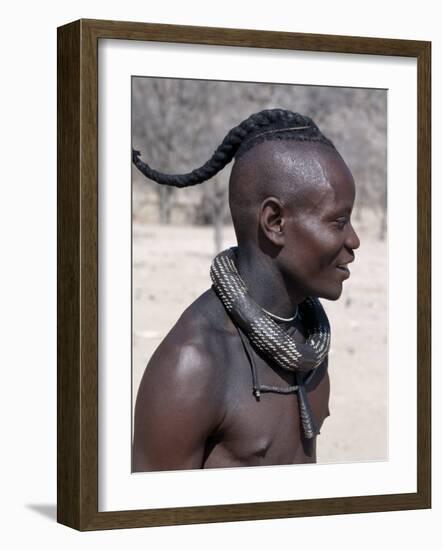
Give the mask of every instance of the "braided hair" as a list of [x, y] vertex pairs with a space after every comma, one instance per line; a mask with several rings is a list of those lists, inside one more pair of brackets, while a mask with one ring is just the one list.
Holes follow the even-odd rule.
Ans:
[[262, 110], [252, 115], [229, 131], [210, 159], [202, 166], [186, 174], [176, 175], [163, 174], [153, 169], [140, 158], [141, 152], [132, 150], [132, 160], [136, 167], [148, 178], [158, 183], [181, 188], [199, 184], [211, 178], [226, 166], [233, 158], [238, 159], [247, 151], [263, 141], [276, 140], [291, 140], [321, 143], [334, 148], [333, 143], [323, 135], [312, 119], [294, 112], [282, 109]]

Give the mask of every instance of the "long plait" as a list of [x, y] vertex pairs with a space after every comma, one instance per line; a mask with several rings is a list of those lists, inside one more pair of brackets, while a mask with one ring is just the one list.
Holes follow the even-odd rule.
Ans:
[[242, 154], [252, 146], [261, 141], [278, 138], [290, 139], [292, 135], [296, 135], [296, 139], [302, 141], [317, 141], [334, 146], [321, 133], [315, 123], [309, 118], [294, 112], [282, 109], [273, 109], [262, 111], [254, 114], [229, 131], [210, 159], [202, 166], [186, 174], [174, 175], [165, 174], [157, 171], [152, 168], [140, 158], [141, 152], [132, 150], [132, 160], [138, 170], [148, 178], [160, 184], [181, 188], [199, 184], [211, 178], [226, 166], [234, 158], [237, 153]]

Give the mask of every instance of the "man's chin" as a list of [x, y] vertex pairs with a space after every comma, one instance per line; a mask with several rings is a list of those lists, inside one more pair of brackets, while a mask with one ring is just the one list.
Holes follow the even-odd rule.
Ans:
[[327, 291], [317, 295], [320, 299], [321, 298], [331, 301], [336, 301], [341, 297], [343, 288], [341, 284], [340, 287], [341, 288], [331, 289]]

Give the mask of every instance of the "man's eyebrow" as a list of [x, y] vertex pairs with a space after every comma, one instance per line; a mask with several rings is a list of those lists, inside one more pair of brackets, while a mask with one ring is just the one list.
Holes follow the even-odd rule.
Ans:
[[346, 214], [349, 215], [351, 214], [353, 209], [352, 206], [344, 206], [340, 205], [342, 206], [337, 206], [337, 207], [333, 209], [332, 215]]

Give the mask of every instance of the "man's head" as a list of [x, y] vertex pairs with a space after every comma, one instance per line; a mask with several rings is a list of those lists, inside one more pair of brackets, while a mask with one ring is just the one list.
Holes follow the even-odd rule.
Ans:
[[354, 182], [350, 171], [337, 151], [327, 143], [279, 139], [275, 140], [267, 139], [250, 148], [235, 161], [230, 180], [229, 199], [232, 217], [240, 249], [249, 255], [264, 254], [272, 259], [282, 276], [288, 289], [305, 296], [317, 296], [333, 300], [338, 299], [342, 291], [342, 284], [349, 274], [346, 265], [354, 259], [353, 250], [359, 246], [359, 240], [350, 222], [350, 218], [355, 196]]

